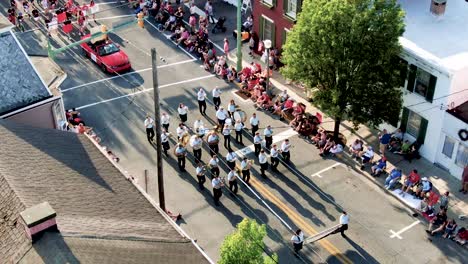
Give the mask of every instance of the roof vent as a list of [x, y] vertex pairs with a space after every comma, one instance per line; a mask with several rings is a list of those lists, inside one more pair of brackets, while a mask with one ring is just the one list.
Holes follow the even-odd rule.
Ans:
[[47, 201], [29, 208], [20, 213], [26, 233], [29, 239], [31, 239], [33, 243], [39, 239], [42, 234], [46, 231], [58, 231], [56, 223], [56, 213]]
[[431, 0], [431, 5], [430, 10], [432, 14], [439, 16], [443, 15], [445, 12], [447, 1], [448, 0]]

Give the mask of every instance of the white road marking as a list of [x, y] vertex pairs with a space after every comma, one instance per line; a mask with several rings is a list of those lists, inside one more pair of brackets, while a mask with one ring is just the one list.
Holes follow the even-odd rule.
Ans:
[[[89, 104], [79, 107], [76, 108], [77, 110], [87, 108], [101, 104], [110, 102], [116, 100], [133, 96], [143, 93], [149, 92], [153, 90], [153, 88], [148, 88], [132, 93], [112, 98]], [[159, 86], [159, 89], [167, 87], [185, 83], [196, 81], [213, 77], [215, 77], [215, 75], [206, 75], [208, 76], [199, 77], [173, 83], [162, 85]]]
[[325, 172], [333, 168], [341, 165], [341, 163], [335, 163], [335, 164], [328, 167], [324, 169], [323, 169], [316, 173], [311, 175], [311, 177], [317, 177], [322, 178], [321, 173]]
[[392, 235], [388, 236], [391, 238], [396, 238], [401, 239], [403, 238], [399, 235], [401, 234], [418, 224], [420, 223], [419, 219], [408, 226], [396, 232], [392, 230], [389, 230], [389, 231]]
[[[151, 26], [160, 32], [168, 39], [170, 39], [170, 35], [167, 35], [161, 32], [157, 27], [158, 26], [156, 26], [147, 19], [144, 20]], [[180, 46], [177, 46], [177, 47], [193, 59], [196, 60], [198, 59], [189, 52]]]
[[[288, 129], [275, 135], [273, 135], [273, 144], [280, 142], [284, 140], [293, 136], [297, 135], [297, 132], [292, 129]], [[254, 145], [252, 144], [239, 150], [235, 152], [238, 156], [244, 156], [254, 152]]]
[[[130, 72], [123, 74], [98, 80], [91, 82], [60, 90], [63, 92], [66, 92], [72, 90], [86, 86], [102, 82], [130, 75], [151, 70], [153, 68], [149, 68], [141, 69], [136, 71]], [[169, 64], [163, 65], [157, 67], [158, 69], [172, 66], [191, 62], [195, 61], [192, 59], [190, 60], [186, 60]]]

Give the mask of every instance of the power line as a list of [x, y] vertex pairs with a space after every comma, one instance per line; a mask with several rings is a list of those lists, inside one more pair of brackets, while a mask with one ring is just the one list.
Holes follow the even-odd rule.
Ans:
[[[467, 89], [464, 89], [460, 91], [455, 92], [439, 97], [433, 99], [433, 101], [434, 101], [444, 98], [449, 97], [449, 96], [464, 92], [464, 91], [468, 91], [468, 87]], [[429, 103], [426, 101], [418, 103], [416, 103], [411, 105], [405, 106], [403, 107], [411, 107], [419, 105]]]

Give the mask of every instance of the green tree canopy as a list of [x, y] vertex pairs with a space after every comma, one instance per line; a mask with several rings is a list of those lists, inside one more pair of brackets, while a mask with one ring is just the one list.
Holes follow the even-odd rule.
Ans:
[[226, 237], [221, 247], [220, 258], [219, 264], [268, 264], [277, 263], [277, 256], [276, 254], [271, 257], [267, 256], [263, 256], [263, 251], [265, 246], [263, 240], [266, 234], [266, 226], [257, 224], [258, 223], [254, 220], [246, 218], [237, 225], [237, 229], [231, 234]]
[[372, 125], [377, 125], [385, 121], [395, 123], [398, 119], [402, 103], [400, 87], [401, 83], [403, 65], [398, 58], [401, 51], [399, 40], [404, 31], [404, 13], [395, 0], [304, 0], [301, 11], [296, 24], [288, 35], [285, 45], [282, 59], [285, 65], [282, 69], [282, 73], [290, 79], [302, 82], [309, 88], [319, 88], [313, 99], [319, 107], [335, 119], [335, 137], [338, 136], [340, 121], [345, 120], [352, 121], [355, 126], [364, 123]]

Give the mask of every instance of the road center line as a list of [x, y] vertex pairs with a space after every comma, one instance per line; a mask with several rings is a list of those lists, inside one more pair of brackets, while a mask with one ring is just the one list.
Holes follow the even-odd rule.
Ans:
[[[149, 92], [153, 90], [153, 88], [148, 88], [132, 93], [112, 98], [89, 104], [79, 107], [76, 108], [77, 110], [87, 108], [101, 104], [110, 102], [116, 100], [133, 96], [143, 93]], [[215, 75], [211, 74], [213, 75], [209, 75], [195, 78], [168, 84], [162, 85], [159, 86], [159, 89], [163, 88], [180, 84], [187, 83], [204, 79], [215, 77]]]
[[320, 174], [329, 170], [333, 168], [341, 165], [341, 163], [335, 163], [335, 164], [328, 167], [324, 169], [323, 169], [316, 173], [311, 175], [311, 177], [315, 177], [318, 176], [319, 178], [323, 178], [322, 177]]
[[[110, 80], [134, 74], [151, 70], [153, 68], [148, 68], [142, 69], [135, 71], [126, 73], [107, 78], [102, 79], [87, 83], [68, 88], [64, 89], [61, 90], [62, 93], [79, 88], [90, 85]], [[157, 67], [158, 69], [187, 63], [192, 62], [195, 60], [193, 59], [188, 59], [190, 60], [186, 60], [169, 64], [163, 65]]]
[[400, 230], [396, 232], [392, 230], [389, 232], [393, 234], [389, 236], [391, 237], [389, 238], [393, 238], [397, 237], [398, 239], [402, 239], [402, 237], [400, 235], [413, 227], [420, 223], [420, 221], [418, 220]]

